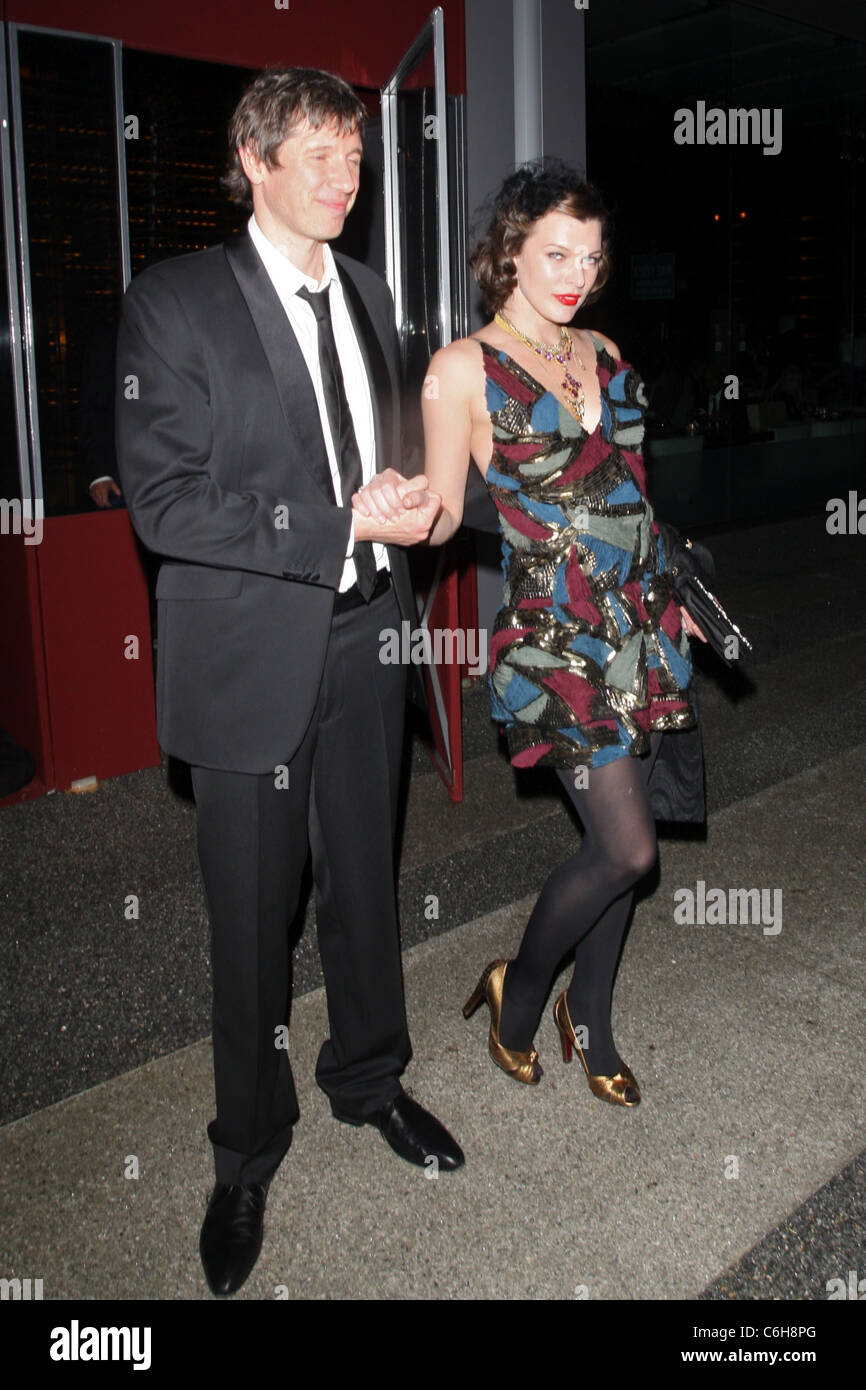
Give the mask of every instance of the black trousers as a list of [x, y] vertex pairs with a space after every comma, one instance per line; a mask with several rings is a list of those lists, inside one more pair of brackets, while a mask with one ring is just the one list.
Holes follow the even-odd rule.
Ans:
[[380, 662], [380, 629], [399, 628], [400, 614], [391, 589], [370, 604], [335, 615], [317, 704], [308, 731], [286, 770], [258, 776], [193, 767], [199, 857], [211, 927], [214, 1067], [217, 1115], [209, 1126], [218, 1182], [247, 1183], [269, 1180], [288, 1148], [299, 1109], [285, 1036], [291, 993], [291, 964], [288, 938], [309, 851], [316, 892], [317, 932], [327, 996], [330, 1035], [320, 1050], [315, 1076], [338, 1118], [361, 1123], [402, 1090], [399, 1079], [411, 1053], [405, 1014], [393, 857], [404, 711], [406, 668]]

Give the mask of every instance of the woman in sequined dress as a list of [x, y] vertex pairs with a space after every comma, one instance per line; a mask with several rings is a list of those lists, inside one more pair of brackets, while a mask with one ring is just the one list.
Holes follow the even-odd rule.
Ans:
[[574, 974], [553, 1009], [566, 1062], [576, 1049], [594, 1094], [617, 1105], [635, 1106], [641, 1098], [635, 1077], [616, 1049], [610, 1024], [613, 982], [637, 884], [656, 862], [656, 835], [645, 788], [665, 733], [694, 726], [688, 635], [704, 636], [672, 597], [641, 456], [646, 398], [641, 377], [602, 333], [566, 325], [600, 293], [608, 274], [607, 213], [598, 191], [559, 162], [541, 161], [508, 177], [497, 197], [488, 231], [471, 262], [492, 319], [479, 332], [440, 349], [431, 360], [423, 396], [427, 484], [443, 501], [430, 543], [443, 544], [460, 526], [470, 459], [480, 469], [499, 514], [504, 590], [489, 646], [492, 717], [504, 727], [513, 766], [553, 766], [584, 827], [580, 849], [549, 875], [513, 960], [490, 962], [463, 1011], [467, 1018], [486, 998], [490, 1011], [489, 1051], [495, 1063], [520, 1082], [535, 1084], [543, 1074], [533, 1041], [557, 966], [573, 950]]

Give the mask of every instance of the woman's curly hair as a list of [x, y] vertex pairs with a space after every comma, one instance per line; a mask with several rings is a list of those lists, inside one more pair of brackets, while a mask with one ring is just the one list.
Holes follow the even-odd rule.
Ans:
[[516, 285], [517, 277], [513, 256], [519, 253], [534, 223], [549, 212], [564, 212], [582, 221], [597, 220], [601, 223], [602, 248], [597, 278], [583, 304], [588, 304], [597, 298], [610, 275], [612, 218], [598, 189], [584, 179], [579, 172], [559, 159], [547, 156], [524, 164], [507, 177], [493, 200], [488, 228], [470, 258], [470, 264], [482, 292], [485, 310], [493, 315], [503, 307]]

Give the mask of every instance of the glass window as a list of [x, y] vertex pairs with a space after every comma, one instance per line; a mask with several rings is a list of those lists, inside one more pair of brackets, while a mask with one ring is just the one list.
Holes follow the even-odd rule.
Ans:
[[78, 446], [82, 375], [93, 334], [116, 321], [122, 288], [116, 162], [113, 51], [111, 44], [22, 30], [18, 34], [22, 129], [41, 461], [46, 514], [76, 510], [86, 499], [87, 467]]
[[625, 0], [614, 9], [600, 6], [587, 11], [588, 176], [599, 185], [615, 212], [615, 276], [593, 313], [593, 325], [610, 334], [642, 372], [649, 393], [648, 453], [683, 520], [722, 521], [823, 506], [830, 473], [840, 486], [849, 475], [866, 422], [866, 293], [864, 289], [864, 46], [739, 3], [697, 6], [693, 0], [667, 0], [649, 10], [637, 0]]
[[126, 163], [132, 269], [133, 276], [150, 263], [213, 245], [239, 229], [250, 215], [231, 202], [219, 183], [226, 168], [228, 123], [243, 89], [254, 73], [246, 69], [124, 49], [123, 70]]

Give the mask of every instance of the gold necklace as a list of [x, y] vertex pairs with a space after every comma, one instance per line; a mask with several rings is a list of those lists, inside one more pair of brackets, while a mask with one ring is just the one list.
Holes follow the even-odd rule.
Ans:
[[564, 375], [562, 385], [567, 398], [566, 404], [579, 423], [583, 424], [585, 412], [585, 397], [581, 383], [573, 377], [567, 364], [576, 356], [581, 368], [585, 370], [582, 360], [574, 348], [571, 336], [566, 326], [562, 325], [560, 332], [560, 342], [558, 348], [531, 339], [514, 326], [501, 312], [496, 312], [494, 321], [548, 362], [556, 361], [562, 367]]

